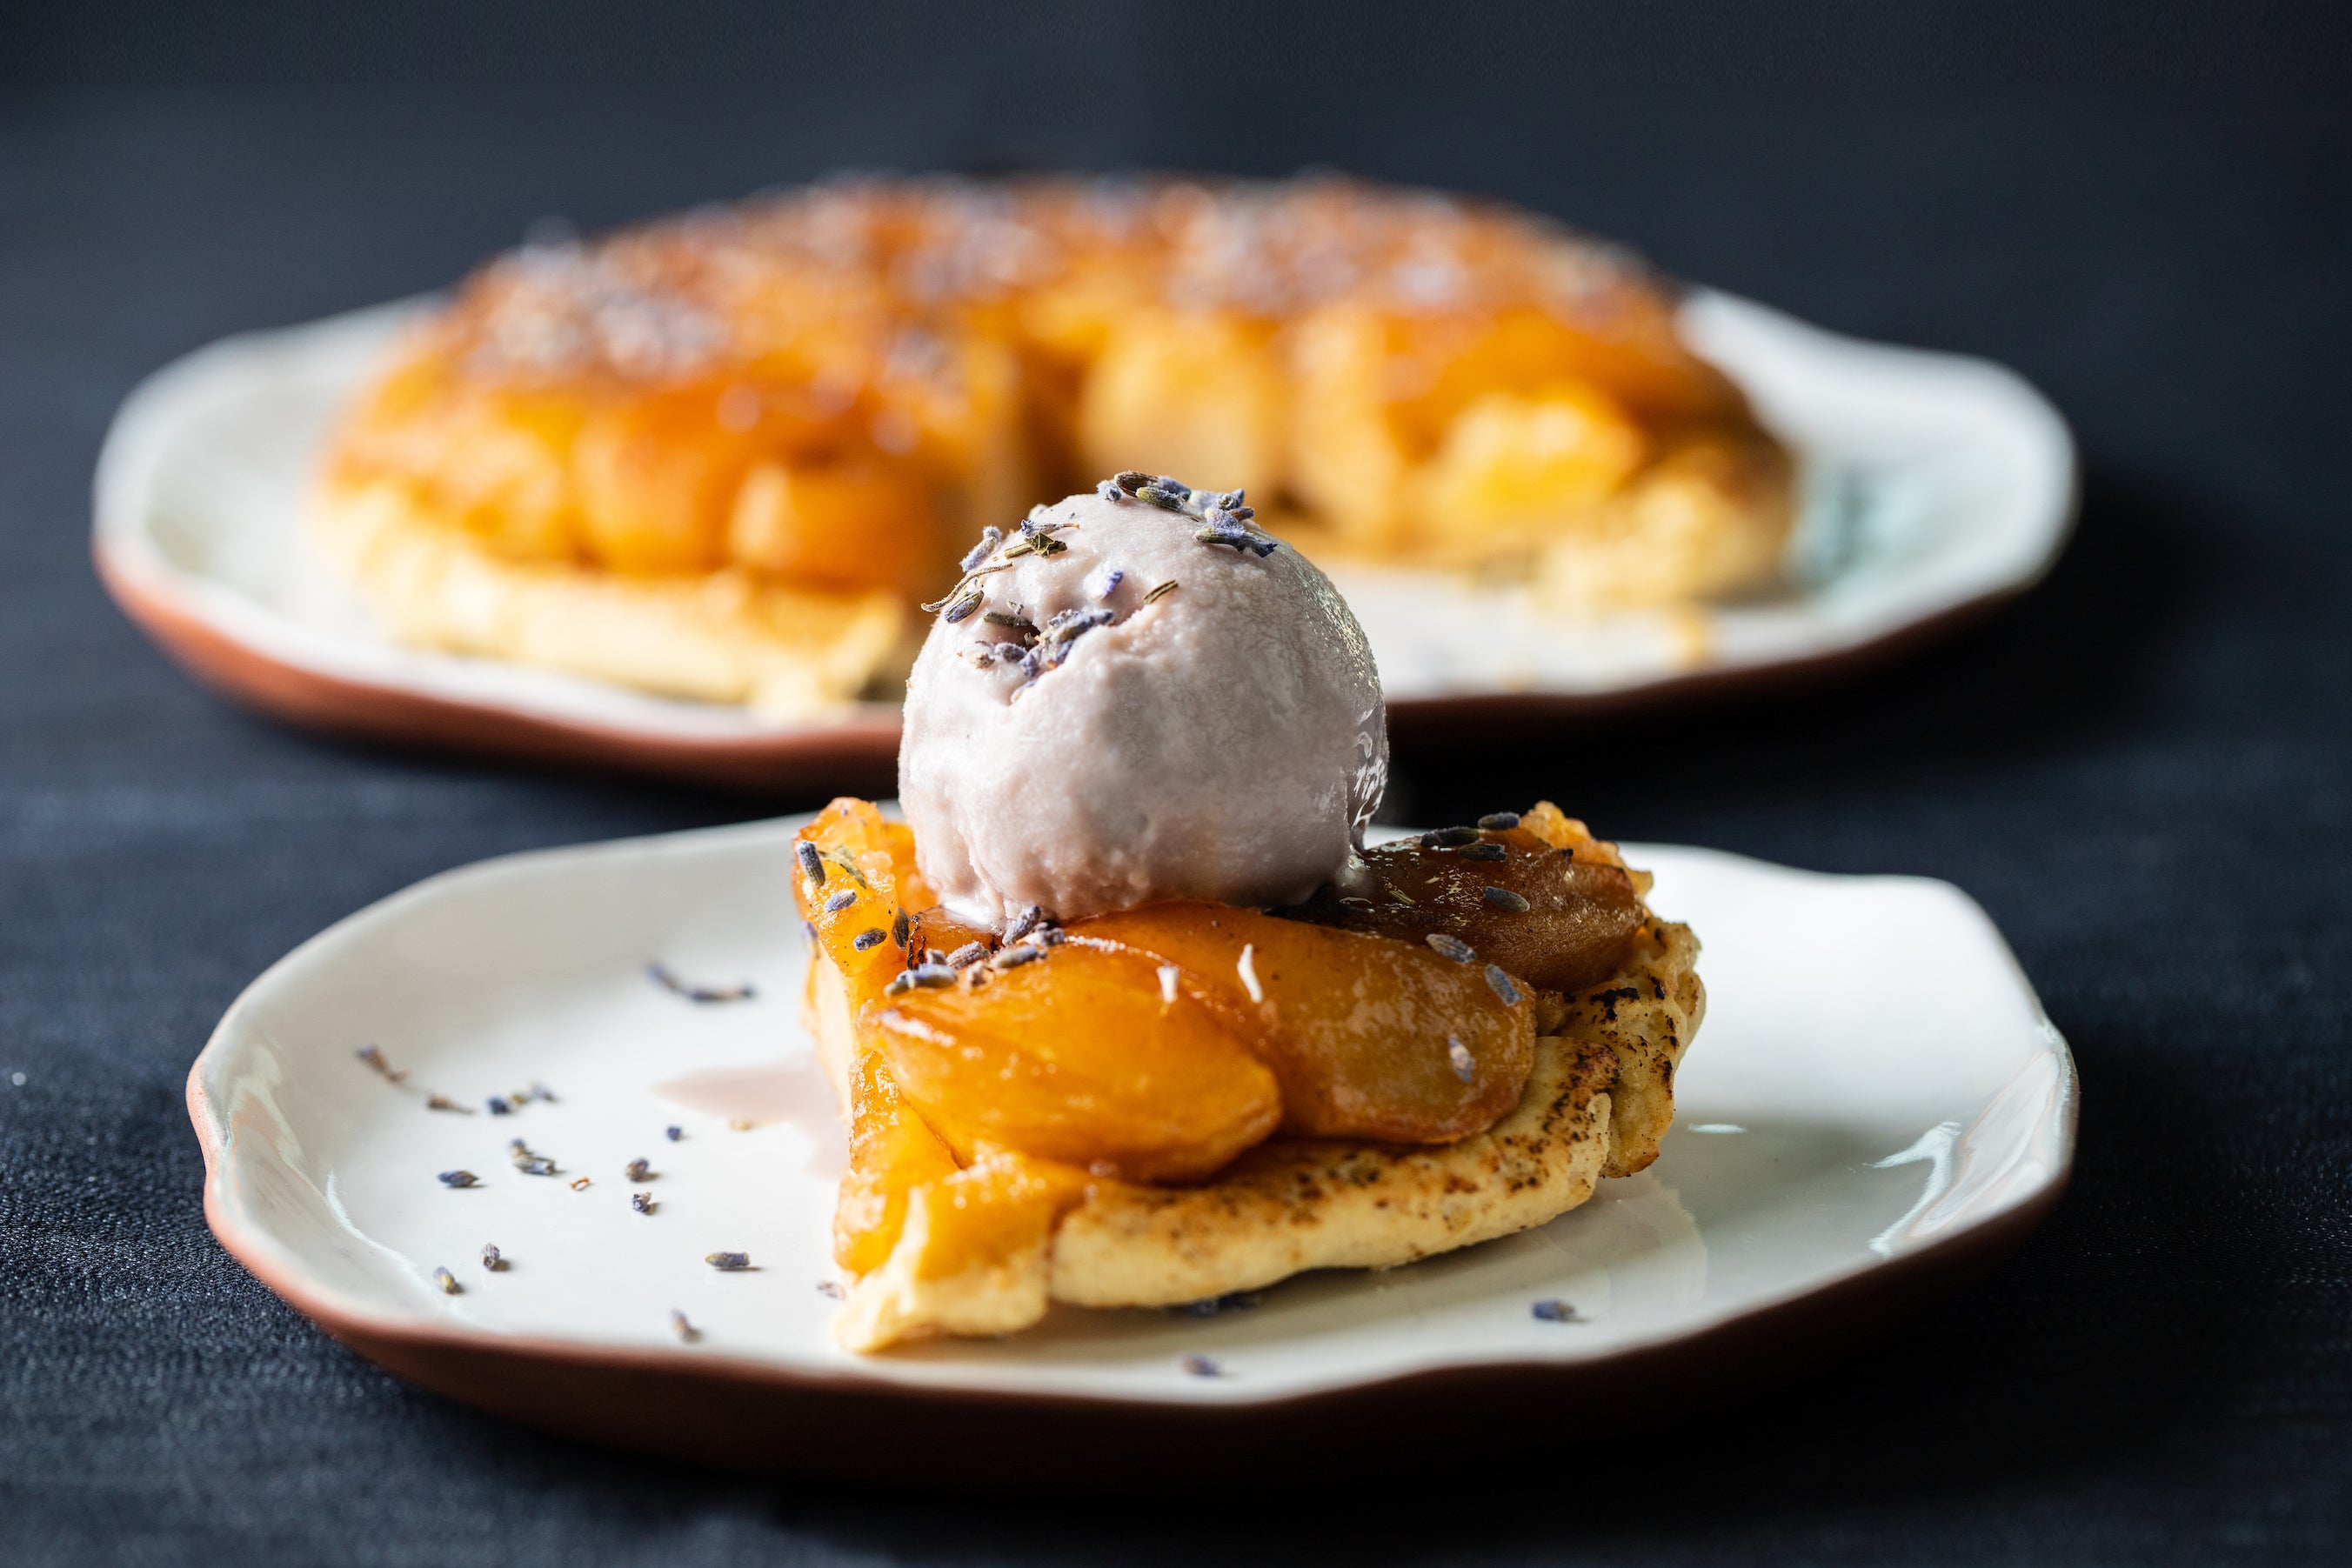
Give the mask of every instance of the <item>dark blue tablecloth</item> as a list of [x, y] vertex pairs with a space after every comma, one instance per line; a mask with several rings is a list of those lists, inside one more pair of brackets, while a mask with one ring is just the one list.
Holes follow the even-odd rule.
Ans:
[[[0, 97], [0, 1561], [537, 1563], [1296, 1561], [2324, 1561], [2345, 1550], [2352, 1514], [2352, 1057], [2346, 1052], [2352, 815], [2352, 214], [2327, 67], [2273, 47], [2229, 84], [2099, 86], [2101, 59], [2060, 51], [2040, 87], [1943, 86], [1811, 43], [1836, 90], [1744, 81], [1739, 27], [1704, 82], [1576, 56], [1573, 28], [1499, 38], [1470, 12], [1380, 41], [1347, 18], [1273, 40], [1083, 10], [1011, 32], [835, 19], [833, 42], [873, 66], [830, 78], [760, 33], [776, 78], [713, 89], [150, 89]], [[1265, 1498], [967, 1500], [733, 1479], [581, 1448], [512, 1429], [409, 1388], [331, 1344], [230, 1261], [206, 1232], [181, 1085], [190, 1060], [240, 986], [317, 927], [422, 875], [490, 853], [807, 806], [366, 749], [290, 732], [223, 706], [170, 667], [107, 603], [86, 564], [87, 484], [107, 418], [141, 373], [223, 332], [307, 318], [443, 283], [549, 213], [592, 226], [851, 163], [931, 167], [1038, 162], [1288, 170], [1313, 162], [1495, 192], [1635, 242], [1668, 267], [1851, 332], [1994, 356], [2034, 378], [2074, 422], [2087, 465], [2079, 538], [2051, 580], [2011, 611], [1884, 670], [1832, 687], [1406, 752], [1405, 814], [1441, 821], [1552, 793], [1612, 835], [1706, 843], [1813, 868], [1946, 876], [1992, 911], [2079, 1055], [2084, 1090], [2080, 1171], [2050, 1225], [1989, 1281], [1799, 1382], [1771, 1382], [1628, 1438], [1607, 1411], [1564, 1409], [1548, 1450], [1496, 1455], [1497, 1486], [1311, 1485]], [[173, 37], [219, 65], [221, 39], [192, 26], [116, 40], [140, 74], [169, 78]], [[62, 24], [33, 37], [67, 74], [114, 57]], [[1973, 29], [2030, 21], [1965, 9], [1943, 19], [1964, 59]], [[1473, 1415], [1444, 1434], [1400, 1434], [1475, 1453], [1483, 1436]]]

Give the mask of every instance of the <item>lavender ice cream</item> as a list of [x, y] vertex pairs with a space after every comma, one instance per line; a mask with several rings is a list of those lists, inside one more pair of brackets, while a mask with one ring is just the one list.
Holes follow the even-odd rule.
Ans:
[[945, 599], [908, 683], [898, 787], [924, 878], [954, 913], [994, 924], [1034, 905], [1063, 921], [1182, 897], [1260, 906], [1300, 902], [1341, 875], [1386, 783], [1388, 756], [1381, 689], [1370, 647], [1347, 605], [1318, 568], [1258, 530], [1239, 492], [1194, 491], [1171, 480], [1126, 473], [1094, 492], [1038, 509], [1009, 537], [992, 528], [964, 562], [966, 575]]

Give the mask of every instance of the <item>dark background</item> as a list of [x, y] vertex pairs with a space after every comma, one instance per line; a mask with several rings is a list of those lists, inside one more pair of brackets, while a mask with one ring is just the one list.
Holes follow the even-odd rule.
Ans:
[[[1994, 5], [1581, 8], [1131, 6], [143, 5], [0, 6], [0, 1558], [11, 1563], [1748, 1562], [2335, 1562], [2352, 1541], [2352, 1066], [2346, 1054], [2352, 772], [2352, 396], [2346, 8]], [[1399, 1453], [1493, 1454], [1492, 1476], [1339, 1484], [1277, 1474], [1271, 1498], [1196, 1488], [1156, 1502], [955, 1498], [730, 1479], [543, 1440], [413, 1391], [328, 1343], [232, 1263], [205, 1232], [180, 1082], [213, 1022], [250, 977], [316, 928], [426, 873], [491, 853], [808, 806], [351, 747], [249, 719], [194, 688], [112, 612], [86, 564], [87, 486], [106, 420], [140, 375], [210, 339], [442, 285], [548, 214], [594, 226], [850, 164], [919, 169], [1033, 164], [1288, 172], [1310, 162], [1502, 194], [1637, 245], [1667, 267], [1855, 333], [1996, 357], [2034, 379], [2074, 423], [2086, 467], [2079, 536], [2050, 581], [2001, 616], [1874, 674], [1813, 692], [1526, 734], [1400, 758], [1409, 815], [1447, 821], [1551, 792], [1612, 835], [1696, 841], [1821, 869], [1948, 876], [1991, 909], [2080, 1056], [2081, 1166], [2057, 1216], [1994, 1278], [1809, 1377], [1756, 1386], [1630, 1436], [1609, 1412], [1563, 1408], [1552, 1443], [1490, 1445], [1475, 1420], [1394, 1437]]]

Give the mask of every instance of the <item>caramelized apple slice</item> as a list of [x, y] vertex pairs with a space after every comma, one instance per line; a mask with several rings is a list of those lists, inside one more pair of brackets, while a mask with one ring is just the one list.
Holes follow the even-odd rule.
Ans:
[[914, 1276], [922, 1279], [950, 1278], [979, 1269], [1001, 1266], [1045, 1240], [1055, 1218], [1083, 1197], [1089, 1175], [1070, 1166], [998, 1150], [986, 1152], [971, 1166], [922, 1188], [929, 1211], [924, 1246], [914, 1261]]
[[1634, 936], [1647, 920], [1636, 878], [1617, 858], [1612, 847], [1593, 839], [1554, 809], [1548, 820], [1532, 811], [1518, 825], [1500, 831], [1457, 829], [1371, 850], [1364, 857], [1369, 873], [1345, 896], [1328, 886], [1307, 904], [1282, 912], [1286, 917], [1417, 942], [1439, 933], [1466, 944], [1480, 958], [1543, 990], [1574, 990], [1596, 983], [1619, 970]]
[[878, 1268], [857, 1281], [835, 1324], [835, 1338], [847, 1349], [870, 1352], [908, 1338], [937, 1333], [980, 1335], [1013, 1333], [1034, 1324], [1047, 1312], [1052, 1233], [1057, 1218], [1084, 1198], [1091, 1179], [1084, 1171], [999, 1150], [989, 1152], [967, 1168], [916, 1187], [908, 1194], [903, 1237]]
[[1155, 965], [1174, 967], [1179, 993], [1195, 995], [1220, 1013], [1270, 1068], [1281, 1084], [1285, 1133], [1303, 1136], [1356, 1136], [1412, 1143], [1451, 1142], [1486, 1128], [1517, 1104], [1533, 1061], [1533, 1013], [1528, 995], [1507, 1000], [1481, 964], [1455, 962], [1412, 937], [1410, 945], [1218, 904], [1179, 902], [1097, 917], [1070, 926], [1070, 946], [1093, 943], [1147, 955]]
[[1138, 956], [1066, 943], [1040, 961], [968, 976], [955, 986], [906, 991], [865, 1013], [861, 1030], [928, 1123], [967, 1158], [982, 1143], [1137, 1180], [1182, 1180], [1206, 1176], [1272, 1133], [1283, 1115], [1275, 1077], [1235, 1039], [1218, 1014], [1190, 995], [1165, 998], [1151, 964]]
[[814, 926], [819, 945], [840, 971], [847, 988], [849, 1011], [854, 1019], [908, 962], [908, 948], [915, 943], [910, 919], [901, 927], [901, 910], [931, 902], [914, 870], [912, 831], [904, 824], [887, 821], [870, 802], [845, 797], [831, 803], [796, 835], [793, 889], [801, 915]]
[[835, 1261], [856, 1275], [878, 1267], [889, 1255], [903, 1230], [908, 1190], [954, 1175], [959, 1168], [953, 1155], [906, 1102], [880, 1057], [867, 1051], [852, 1066], [848, 1111], [849, 1162], [839, 1186], [833, 1228]]

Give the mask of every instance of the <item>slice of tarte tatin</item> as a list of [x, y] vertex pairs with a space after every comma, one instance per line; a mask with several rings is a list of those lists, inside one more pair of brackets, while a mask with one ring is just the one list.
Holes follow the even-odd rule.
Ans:
[[1705, 1011], [1693, 932], [1647, 910], [1648, 878], [1549, 802], [1367, 852], [1348, 884], [1281, 912], [1173, 901], [1056, 925], [1032, 913], [984, 932], [941, 910], [917, 869], [912, 831], [866, 801], [835, 800], [798, 835], [795, 893], [814, 937], [805, 1010], [847, 1119], [851, 1156], [835, 1210], [835, 1259], [853, 1281], [835, 1329], [845, 1347], [868, 1353], [919, 1335], [998, 1335], [1034, 1325], [1055, 1301], [1090, 1308], [1174, 1306], [1256, 1290], [1308, 1269], [1391, 1267], [1544, 1224], [1653, 1161], [1672, 1118], [1675, 1071]]

